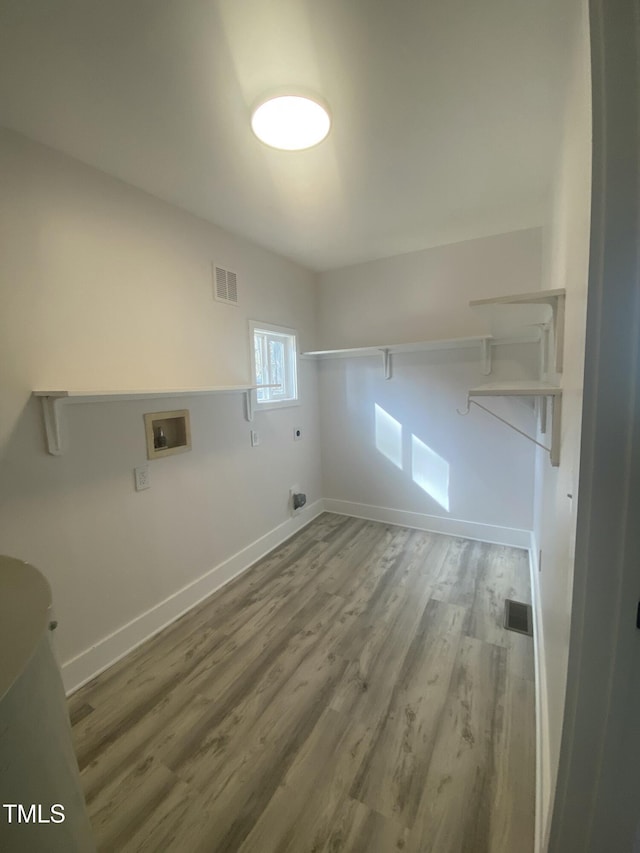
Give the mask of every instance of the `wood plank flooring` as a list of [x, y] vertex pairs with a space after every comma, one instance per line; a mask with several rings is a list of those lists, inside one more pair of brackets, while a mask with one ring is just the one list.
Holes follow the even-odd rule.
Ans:
[[86, 799], [99, 850], [204, 853], [528, 853], [533, 850], [535, 741], [533, 644], [531, 638], [502, 629], [504, 598], [530, 601], [527, 552], [326, 513], [231, 584], [76, 693], [70, 700], [70, 713]]

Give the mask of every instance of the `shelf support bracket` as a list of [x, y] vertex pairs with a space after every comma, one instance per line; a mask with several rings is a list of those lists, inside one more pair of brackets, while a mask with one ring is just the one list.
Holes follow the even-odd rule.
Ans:
[[483, 375], [490, 375], [492, 371], [492, 352], [491, 343], [489, 338], [484, 338], [481, 343], [482, 371]]
[[62, 422], [63, 418], [62, 414], [63, 398], [55, 396], [44, 396], [40, 398], [41, 402], [44, 423], [47, 443], [47, 449], [50, 454], [56, 456], [63, 455], [64, 451], [63, 440], [63, 426]]
[[251, 389], [247, 389], [244, 394], [245, 398], [245, 418], [249, 423], [253, 422], [254, 418], [254, 391]]
[[552, 395], [552, 440], [550, 448], [528, 434], [480, 403], [468, 396], [466, 411], [457, 410], [459, 414], [464, 416], [469, 414], [471, 405], [475, 405], [491, 416], [549, 453], [552, 467], [559, 467], [561, 429], [561, 395]]
[[382, 349], [384, 377], [386, 381], [392, 378], [392, 355], [389, 349]]
[[561, 424], [562, 403], [562, 399], [561, 395], [552, 396], [552, 416], [551, 439], [550, 459], [552, 467], [558, 467], [560, 463]]
[[547, 433], [548, 411], [548, 397], [540, 397], [538, 399], [539, 411], [538, 409], [540, 431], [543, 435]]
[[557, 373], [562, 373], [563, 369], [564, 330], [565, 326], [565, 309], [566, 295], [557, 296], [556, 309], [553, 313], [555, 352], [555, 368]]
[[550, 327], [548, 323], [541, 326], [541, 338], [540, 342], [541, 350], [541, 362], [540, 366], [541, 372], [541, 377], [546, 376], [549, 372]]

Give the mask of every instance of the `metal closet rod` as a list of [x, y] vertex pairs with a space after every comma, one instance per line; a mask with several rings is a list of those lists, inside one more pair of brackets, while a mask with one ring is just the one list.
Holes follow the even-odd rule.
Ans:
[[527, 433], [512, 424], [475, 400], [468, 398], [467, 401], [467, 411], [456, 410], [459, 415], [464, 416], [469, 415], [471, 403], [473, 404], [513, 430], [551, 454], [551, 448], [550, 448], [538, 441]]

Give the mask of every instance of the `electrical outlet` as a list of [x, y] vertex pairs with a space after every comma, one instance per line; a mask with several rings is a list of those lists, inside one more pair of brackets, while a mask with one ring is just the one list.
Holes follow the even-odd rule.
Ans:
[[146, 490], [150, 488], [150, 483], [148, 465], [145, 465], [134, 468], [135, 482], [135, 487], [136, 491]]
[[251, 430], [250, 433], [251, 446], [254, 447], [259, 445], [261, 441], [259, 433], [255, 430]]
[[296, 426], [293, 430], [293, 437], [294, 441], [298, 441], [302, 439], [302, 432], [301, 428], [297, 427]]

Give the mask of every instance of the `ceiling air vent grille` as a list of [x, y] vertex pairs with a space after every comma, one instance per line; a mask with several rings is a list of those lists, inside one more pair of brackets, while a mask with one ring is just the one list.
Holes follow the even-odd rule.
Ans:
[[213, 268], [214, 288], [214, 298], [218, 301], [228, 304], [238, 305], [238, 293], [237, 274], [214, 264]]

